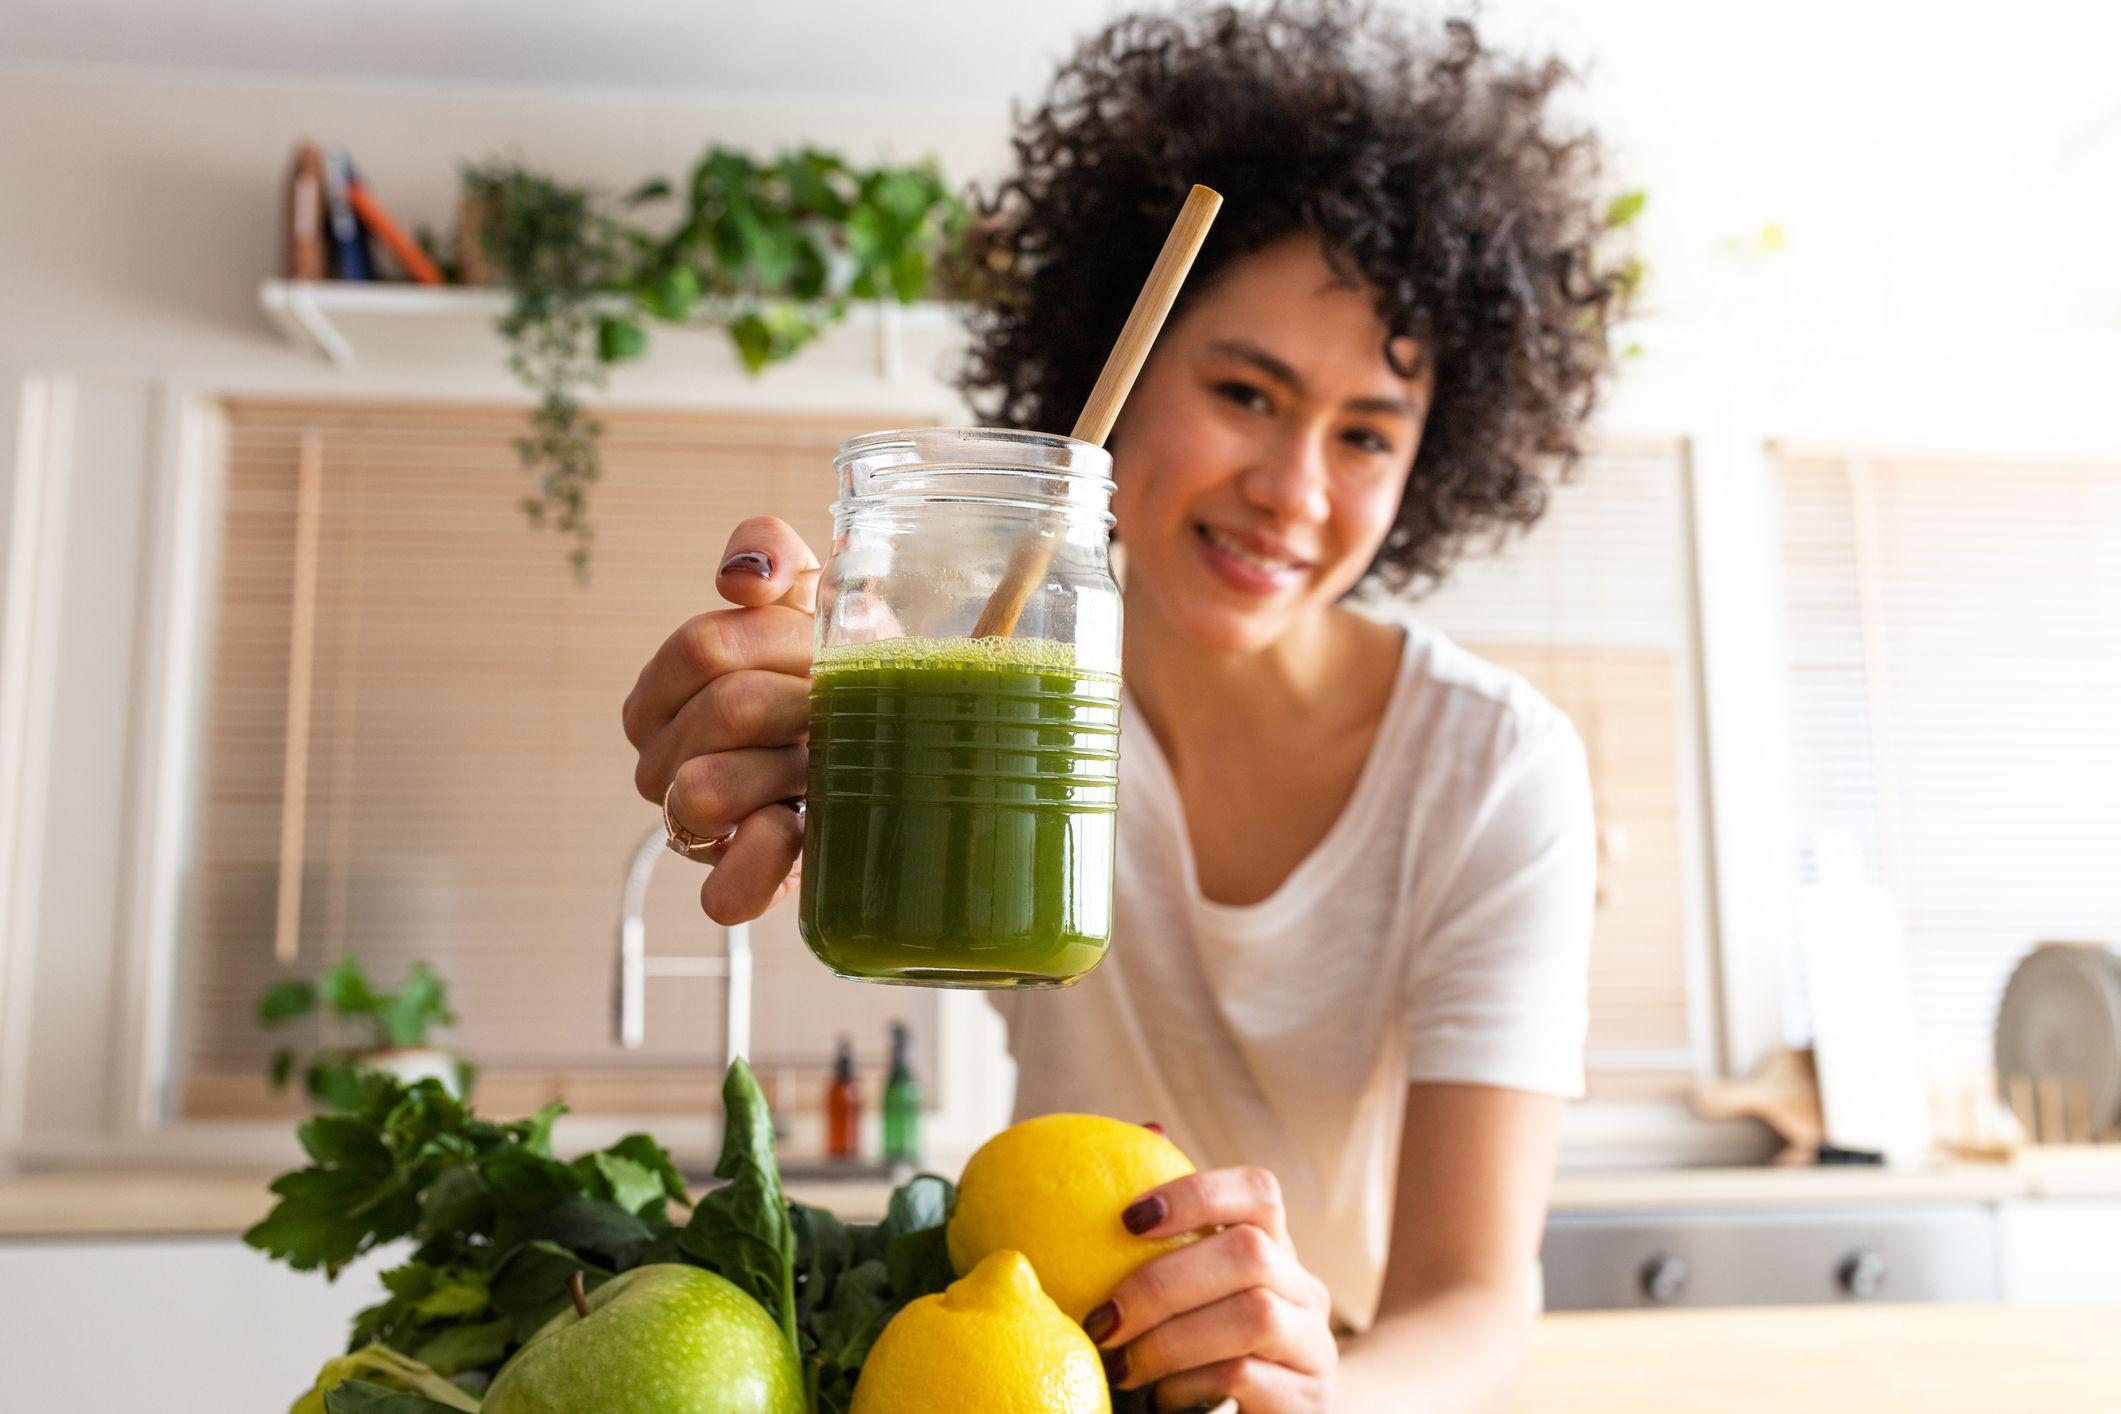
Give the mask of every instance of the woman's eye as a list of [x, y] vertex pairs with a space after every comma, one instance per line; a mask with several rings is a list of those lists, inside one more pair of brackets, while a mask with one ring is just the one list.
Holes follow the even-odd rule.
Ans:
[[1391, 441], [1383, 435], [1373, 430], [1365, 428], [1352, 428], [1343, 435], [1347, 444], [1367, 453], [1381, 455], [1390, 454], [1393, 450]]
[[1271, 403], [1263, 391], [1251, 385], [1235, 381], [1225, 381], [1215, 386], [1216, 395], [1238, 406], [1257, 412], [1272, 412]]

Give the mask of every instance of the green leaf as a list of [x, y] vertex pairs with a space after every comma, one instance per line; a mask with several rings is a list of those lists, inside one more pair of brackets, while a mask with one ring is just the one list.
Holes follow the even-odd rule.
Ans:
[[934, 1227], [899, 1235], [891, 1239], [887, 1247], [886, 1267], [893, 1292], [901, 1301], [942, 1291], [955, 1279], [948, 1252], [945, 1227]]
[[746, 370], [757, 375], [773, 358], [773, 335], [761, 316], [755, 313], [748, 313], [731, 320], [729, 332]]
[[814, 1344], [806, 1359], [806, 1376], [815, 1386], [819, 1410], [845, 1411], [849, 1408], [856, 1378], [875, 1341], [903, 1303], [894, 1300], [883, 1264], [869, 1261], [847, 1270], [837, 1285], [830, 1302], [809, 1325]]
[[633, 1134], [600, 1152], [583, 1155], [570, 1166], [580, 1179], [583, 1192], [617, 1204], [654, 1225], [668, 1221], [669, 1203], [689, 1200], [684, 1180], [666, 1151], [647, 1134]]
[[789, 1203], [789, 1216], [796, 1240], [796, 1269], [798, 1280], [798, 1314], [800, 1327], [808, 1333], [815, 1312], [828, 1302], [840, 1274], [851, 1262], [851, 1245], [848, 1230], [830, 1211], [798, 1203]]
[[379, 1177], [389, 1173], [392, 1162], [391, 1152], [373, 1127], [352, 1116], [324, 1115], [313, 1118], [297, 1127], [297, 1138], [306, 1153], [319, 1165], [369, 1172]]
[[314, 1010], [317, 1002], [317, 993], [314, 985], [306, 981], [283, 981], [270, 986], [259, 998], [256, 1010], [257, 1021], [266, 1026], [274, 1026], [292, 1018], [308, 1014]]
[[570, 1303], [565, 1284], [573, 1271], [583, 1272], [585, 1290], [592, 1290], [611, 1278], [614, 1273], [556, 1243], [540, 1240], [521, 1244], [509, 1252], [494, 1268], [491, 1280], [491, 1299], [495, 1309], [510, 1320], [514, 1339], [523, 1343]]
[[435, 1414], [450, 1411], [477, 1410], [477, 1403], [444, 1404], [415, 1393], [390, 1390], [380, 1385], [358, 1380], [349, 1380], [329, 1389], [324, 1396], [324, 1407], [328, 1414]]
[[637, 1215], [649, 1218], [660, 1218], [669, 1201], [660, 1176], [644, 1165], [626, 1157], [605, 1151], [582, 1156], [573, 1167], [584, 1176], [584, 1191]]
[[1610, 229], [1627, 225], [1639, 215], [1646, 205], [1647, 193], [1640, 189], [1631, 189], [1615, 197], [1606, 209], [1603, 221], [1604, 226]]
[[666, 198], [671, 194], [672, 187], [666, 178], [656, 177], [642, 181], [621, 199], [628, 207]]
[[658, 318], [673, 322], [681, 322], [689, 317], [700, 292], [698, 276], [689, 265], [680, 264], [664, 269], [639, 295], [642, 305]]
[[425, 961], [416, 963], [394, 993], [378, 998], [376, 1014], [389, 1045], [403, 1047], [417, 1047], [426, 1044], [429, 1027], [453, 1024], [456, 1018], [448, 1007], [446, 985]]
[[639, 325], [625, 318], [606, 317], [598, 321], [598, 356], [605, 363], [617, 363], [639, 356], [646, 350], [648, 336]]
[[890, 267], [893, 290], [902, 303], [912, 303], [927, 291], [932, 275], [932, 262], [928, 251], [919, 247], [913, 247], [901, 252], [892, 262]]
[[350, 955], [340, 959], [318, 979], [317, 992], [324, 1004], [338, 1015], [348, 1017], [373, 1014], [379, 999], [371, 987], [359, 957]]
[[275, 1090], [284, 1089], [291, 1077], [296, 1058], [295, 1054], [291, 1049], [282, 1048], [274, 1052], [269, 1064], [269, 1077], [271, 1085]]
[[568, 1111], [564, 1102], [555, 1101], [547, 1104], [526, 1120], [518, 1122], [520, 1138], [524, 1149], [531, 1153], [549, 1158], [551, 1154], [551, 1132], [556, 1120]]
[[428, 1319], [441, 1319], [477, 1314], [490, 1306], [489, 1294], [485, 1283], [458, 1276], [428, 1292], [413, 1303], [413, 1313]]
[[421, 1345], [414, 1353], [414, 1357], [440, 1374], [447, 1376], [461, 1371], [498, 1363], [507, 1352], [512, 1342], [513, 1323], [504, 1318], [476, 1324], [451, 1326]]
[[886, 1216], [881, 1226], [886, 1240], [927, 1229], [944, 1227], [949, 1220], [955, 1197], [955, 1188], [947, 1179], [931, 1174], [918, 1174], [893, 1191], [888, 1201]]
[[631, 1268], [654, 1237], [653, 1231], [634, 1214], [609, 1201], [577, 1196], [559, 1201], [525, 1221], [521, 1230], [525, 1239], [547, 1239], [563, 1247], [601, 1259], [614, 1272]]
[[715, 1175], [729, 1181], [700, 1199], [682, 1238], [687, 1252], [752, 1295], [778, 1321], [792, 1350], [800, 1354], [795, 1295], [795, 1235], [780, 1187], [769, 1108], [746, 1062], [732, 1061], [723, 1088], [724, 1136]]
[[311, 1061], [305, 1076], [306, 1087], [313, 1098], [326, 1107], [343, 1110], [357, 1110], [367, 1092], [366, 1077], [371, 1074], [343, 1052], [323, 1052]]

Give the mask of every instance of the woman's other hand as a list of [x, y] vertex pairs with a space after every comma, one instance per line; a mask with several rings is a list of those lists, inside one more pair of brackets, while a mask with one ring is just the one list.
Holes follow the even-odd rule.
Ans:
[[1126, 1210], [1123, 1220], [1135, 1235], [1152, 1240], [1206, 1229], [1208, 1235], [1147, 1262], [1121, 1283], [1109, 1302], [1086, 1316], [1084, 1326], [1101, 1348], [1114, 1383], [1129, 1390], [1154, 1384], [1159, 1409], [1184, 1410], [1234, 1396], [1246, 1414], [1283, 1414], [1329, 1410], [1338, 1356], [1325, 1285], [1300, 1265], [1288, 1235], [1278, 1181], [1264, 1168], [1233, 1168], [1196, 1173], [1150, 1190]]
[[717, 591], [735, 607], [697, 615], [673, 632], [644, 667], [622, 710], [626, 735], [637, 751], [636, 787], [644, 798], [661, 807], [667, 795], [670, 817], [694, 835], [723, 842], [703, 856], [715, 866], [702, 887], [702, 907], [717, 923], [732, 924], [756, 918], [791, 890], [796, 881], [803, 826], [794, 804], [806, 790], [809, 675], [813, 650], [813, 613], [820, 562], [790, 526], [772, 517], [742, 522], [732, 534], [717, 577]]

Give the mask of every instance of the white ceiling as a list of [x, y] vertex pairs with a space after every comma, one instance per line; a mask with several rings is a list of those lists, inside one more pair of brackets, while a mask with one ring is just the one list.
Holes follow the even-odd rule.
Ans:
[[713, 94], [857, 94], [983, 104], [1035, 87], [1054, 56], [1116, 9], [1110, 0], [572, 0], [0, 0], [0, 59], [39, 64], [108, 64], [393, 81], [561, 86]]
[[[498, 84], [654, 93], [698, 99], [756, 95], [907, 102], [988, 110], [1039, 91], [1058, 55], [1121, 10], [1170, 8], [1174, 0], [368, 0], [0, 0], [0, 66], [105, 65], [426, 85]], [[1588, 70], [1591, 106], [1607, 130], [1662, 139], [1782, 144], [1800, 133], [1816, 138], [2045, 149], [2059, 159], [2111, 144], [2121, 113], [2112, 57], [2121, 50], [2121, 4], [2096, 0], [1809, 0], [1385, 0], [1427, 16], [1475, 6], [1491, 33], [1555, 51]]]

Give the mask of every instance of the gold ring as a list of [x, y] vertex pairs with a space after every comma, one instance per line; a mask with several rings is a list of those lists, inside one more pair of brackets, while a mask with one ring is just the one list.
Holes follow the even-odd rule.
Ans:
[[676, 821], [672, 813], [671, 804], [677, 782], [674, 776], [663, 797], [663, 823], [666, 833], [666, 844], [670, 850], [689, 859], [697, 859], [710, 850], [726, 844], [737, 832], [733, 829], [716, 838], [704, 838], [694, 834]]

